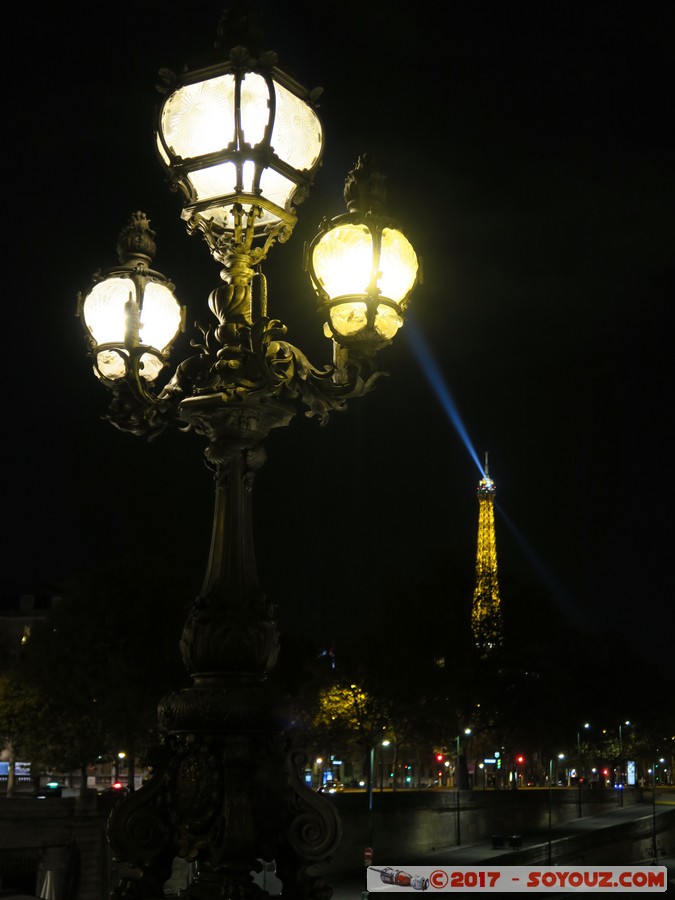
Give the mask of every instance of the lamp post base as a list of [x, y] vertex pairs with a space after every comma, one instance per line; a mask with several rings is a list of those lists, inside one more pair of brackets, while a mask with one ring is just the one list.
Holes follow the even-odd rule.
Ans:
[[170, 732], [156, 751], [150, 781], [115, 805], [108, 823], [108, 839], [115, 858], [135, 867], [135, 877], [127, 876], [111, 893], [112, 898], [161, 898], [176, 856], [194, 863], [194, 878], [182, 896], [188, 900], [259, 900], [269, 896], [253, 879], [264, 863], [274, 861], [284, 900], [329, 900], [333, 890], [316, 876], [308, 875], [308, 867], [328, 859], [340, 841], [340, 820], [331, 802], [302, 783], [299, 772], [305, 761], [304, 752], [287, 746], [278, 720], [260, 683], [231, 679], [214, 685], [192, 687], [168, 696], [160, 705], [160, 721], [171, 724]]

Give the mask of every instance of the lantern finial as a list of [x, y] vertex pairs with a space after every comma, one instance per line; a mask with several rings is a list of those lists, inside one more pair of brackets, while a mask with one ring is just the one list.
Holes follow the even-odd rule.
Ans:
[[117, 244], [117, 251], [120, 262], [124, 264], [134, 259], [141, 258], [149, 264], [156, 254], [155, 231], [150, 228], [150, 221], [145, 213], [138, 211], [131, 215], [128, 223], [120, 232]]
[[263, 17], [259, 10], [252, 9], [250, 3], [245, 0], [233, 0], [229, 8], [223, 10], [217, 29], [217, 36], [214, 46], [218, 49], [229, 51], [236, 46], [245, 46], [254, 57], [262, 51], [264, 38]]
[[375, 160], [369, 154], [362, 154], [346, 177], [343, 195], [350, 213], [380, 212], [384, 207], [386, 200], [386, 177], [380, 170]]

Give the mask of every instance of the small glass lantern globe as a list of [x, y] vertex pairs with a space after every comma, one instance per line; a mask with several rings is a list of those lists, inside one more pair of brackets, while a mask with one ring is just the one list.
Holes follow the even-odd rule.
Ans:
[[384, 178], [370, 159], [364, 154], [347, 177], [344, 193], [349, 212], [323, 223], [321, 230], [308, 247], [306, 257], [306, 267], [325, 317], [324, 334], [346, 348], [358, 346], [364, 352], [375, 352], [391, 342], [402, 325], [409, 298], [419, 279], [419, 262], [413, 246], [396, 224], [382, 212], [384, 201]]
[[155, 235], [145, 214], [137, 211], [120, 234], [117, 248], [121, 265], [96, 276], [94, 285], [86, 295], [80, 295], [78, 312], [83, 322], [94, 360], [94, 371], [103, 381], [114, 382], [130, 377], [153, 383], [167, 364], [170, 348], [178, 334], [185, 327], [185, 309], [174, 296], [174, 287], [164, 275], [149, 268], [156, 249]]
[[156, 136], [157, 152], [173, 186], [184, 195], [183, 216], [190, 230], [201, 229], [215, 257], [220, 243], [233, 237], [242, 226], [252, 228], [256, 237], [276, 227], [286, 240], [296, 221], [294, 205], [305, 199], [323, 153], [323, 128], [312, 103], [322, 90], [308, 91], [275, 66], [277, 55], [269, 50], [253, 58], [244, 46], [231, 48], [229, 59], [185, 73], [179, 81], [164, 70], [168, 93], [160, 108]]

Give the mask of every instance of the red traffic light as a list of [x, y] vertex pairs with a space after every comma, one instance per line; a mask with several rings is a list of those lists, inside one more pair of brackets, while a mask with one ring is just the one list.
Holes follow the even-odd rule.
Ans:
[[439, 762], [443, 762], [444, 758], [444, 756], [442, 753], [438, 753], [436, 756], [437, 761]]
[[520, 755], [516, 757], [516, 762], [519, 764], [523, 764], [525, 760], [524, 756]]

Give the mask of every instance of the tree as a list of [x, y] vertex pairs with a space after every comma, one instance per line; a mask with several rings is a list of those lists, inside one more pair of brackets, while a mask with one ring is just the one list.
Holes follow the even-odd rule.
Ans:
[[7, 796], [12, 797], [15, 784], [15, 763], [19, 754], [25, 758], [31, 758], [40, 749], [31, 746], [30, 740], [23, 741], [24, 734], [37, 733], [42, 704], [38, 693], [21, 678], [18, 668], [14, 666], [0, 674], [0, 742], [4, 745], [9, 764], [7, 786]]
[[[361, 747], [370, 763], [373, 748], [381, 739], [391, 720], [390, 711], [386, 702], [374, 695], [367, 693], [357, 684], [348, 681], [337, 683], [323, 690], [319, 697], [319, 707], [312, 723], [312, 736], [313, 740], [326, 746], [336, 745], [345, 749], [355, 744]], [[369, 781], [372, 785], [373, 771], [368, 763]]]
[[38, 727], [32, 720], [21, 727], [23, 742], [39, 751], [42, 766], [70, 771], [105, 758], [114, 758], [123, 749], [131, 763], [158, 740], [156, 715], [157, 703], [163, 694], [182, 685], [186, 677], [179, 660], [178, 645], [185, 601], [181, 588], [182, 579], [153, 559], [125, 559], [77, 573], [64, 585], [62, 601], [33, 630], [21, 660], [23, 675], [33, 691], [41, 698], [43, 713]]

